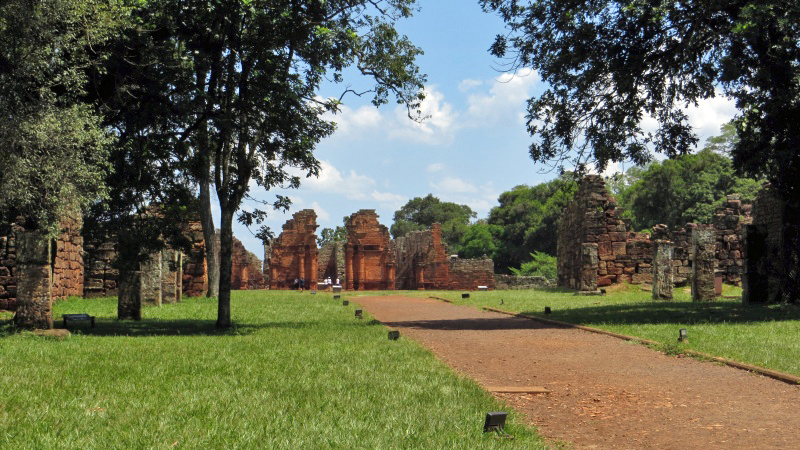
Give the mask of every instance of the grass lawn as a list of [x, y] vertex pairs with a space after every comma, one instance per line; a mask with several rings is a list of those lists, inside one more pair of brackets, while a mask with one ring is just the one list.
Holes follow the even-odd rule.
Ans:
[[[725, 298], [709, 303], [692, 303], [688, 289], [676, 288], [674, 302], [651, 301], [651, 294], [634, 285], [625, 285], [612, 288], [606, 296], [575, 296], [572, 291], [556, 289], [472, 292], [469, 299], [461, 299], [461, 292], [445, 291], [414, 292], [409, 295], [430, 295], [450, 299], [455, 303], [477, 307], [489, 306], [509, 311], [544, 316], [545, 305], [552, 308], [551, 319], [599, 328], [663, 343], [666, 350], [675, 351], [687, 348], [702, 352], [793, 374], [800, 375], [800, 307], [793, 305], [742, 305], [740, 288], [726, 286], [722, 294], [739, 298]], [[679, 328], [687, 328], [689, 343], [677, 343]]]
[[232, 313], [236, 327], [226, 332], [215, 331], [216, 301], [205, 299], [185, 299], [181, 304], [144, 308], [142, 322], [116, 322], [116, 299], [73, 299], [55, 304], [55, 315], [87, 312], [98, 317], [95, 329], [84, 327], [62, 342], [25, 333], [11, 334], [9, 325], [0, 328], [0, 448], [371, 448], [544, 448], [541, 438], [512, 412], [507, 430], [516, 438], [512, 440], [482, 434], [483, 419], [487, 411], [508, 410], [472, 381], [456, 375], [429, 352], [411, 340], [388, 341], [386, 328], [365, 316], [364, 321], [354, 318], [354, 304], [345, 307], [327, 295], [291, 292], [240, 291], [233, 294]]

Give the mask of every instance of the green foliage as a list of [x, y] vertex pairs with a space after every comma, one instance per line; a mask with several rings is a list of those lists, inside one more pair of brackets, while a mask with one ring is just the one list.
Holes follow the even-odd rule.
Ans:
[[485, 256], [492, 257], [497, 249], [496, 241], [502, 232], [502, 228], [498, 226], [489, 224], [484, 221], [479, 222], [468, 226], [461, 240], [459, 247], [458, 255], [463, 258], [480, 258]]
[[0, 4], [0, 159], [4, 168], [0, 171], [0, 221], [10, 221], [23, 214], [29, 226], [53, 231], [62, 215], [79, 209], [106, 196], [103, 178], [108, 168], [106, 161], [108, 148], [112, 141], [93, 105], [85, 100], [87, 71], [98, 66], [106, 55], [95, 51], [113, 36], [124, 21], [125, 13], [119, 4], [96, 0], [56, 0], [47, 2], [12, 0]]
[[513, 268], [510, 269], [513, 274], [519, 276], [541, 276], [552, 280], [557, 277], [557, 258], [542, 252], [536, 252], [529, 254], [533, 260], [523, 263], [519, 269]]
[[2, 396], [0, 415], [0, 448], [427, 448], [545, 448], [541, 438], [511, 409], [506, 431], [514, 435], [513, 441], [482, 434], [481, 425], [486, 412], [505, 408], [474, 381], [458, 375], [412, 339], [386, 340], [386, 327], [365, 315], [364, 321], [353, 318], [353, 307], [345, 308], [327, 297], [294, 292], [238, 291], [234, 293], [234, 328], [216, 331], [213, 320], [217, 305], [213, 299], [191, 298], [178, 304], [144, 308], [142, 322], [117, 322], [115, 299], [71, 299], [54, 305], [56, 318], [65, 313], [86, 312], [97, 316], [96, 329], [80, 325], [66, 341], [53, 341], [26, 334], [0, 335], [0, 366], [14, 372], [0, 377]]
[[[499, 57], [511, 56], [510, 69], [533, 68], [550, 87], [528, 103], [528, 130], [535, 139], [529, 151], [535, 161], [573, 162], [579, 169], [592, 162], [601, 170], [608, 162], [629, 159], [640, 165], [652, 160], [651, 150], [673, 157], [689, 153], [697, 140], [683, 108], [704, 99], [716, 96], [721, 89], [726, 96], [735, 100], [741, 115], [734, 120], [738, 138], [733, 147], [734, 167], [751, 176], [765, 175], [788, 198], [798, 198], [800, 178], [800, 128], [796, 127], [800, 113], [800, 32], [800, 5], [796, 0], [668, 2], [570, 1], [550, 0], [523, 3], [515, 0], [480, 0], [484, 10], [498, 13], [510, 30], [497, 36], [490, 52]], [[655, 119], [659, 127], [653, 134], [642, 128], [646, 115]]]
[[557, 248], [557, 224], [562, 211], [573, 198], [577, 185], [571, 173], [567, 173], [554, 180], [531, 187], [523, 185], [501, 194], [499, 198], [499, 205], [490, 211], [488, 223], [500, 227], [502, 231], [498, 237], [498, 246], [495, 256], [496, 269], [502, 273], [506, 273], [513, 267], [518, 267], [530, 258], [531, 252], [541, 252], [555, 255]]
[[452, 251], [457, 249], [469, 225], [470, 219], [475, 218], [477, 214], [468, 205], [461, 205], [450, 202], [443, 202], [429, 193], [425, 198], [417, 197], [410, 200], [394, 214], [394, 222], [391, 228], [391, 233], [394, 238], [402, 237], [409, 232], [427, 229], [436, 222], [442, 225], [442, 239]]
[[682, 156], [660, 162], [654, 162], [643, 168], [633, 167], [612, 188], [635, 229], [640, 230], [662, 223], [675, 227], [680, 227], [690, 222], [711, 223], [716, 209], [725, 202], [727, 194], [739, 194], [744, 202], [752, 202], [762, 183], [755, 180], [736, 176], [730, 159], [707, 148], [695, 154]]
[[320, 237], [316, 239], [318, 247], [321, 247], [328, 243], [333, 242], [345, 242], [347, 239], [347, 231], [345, 227], [341, 226], [337, 226], [335, 230], [330, 228], [323, 228], [320, 233]]

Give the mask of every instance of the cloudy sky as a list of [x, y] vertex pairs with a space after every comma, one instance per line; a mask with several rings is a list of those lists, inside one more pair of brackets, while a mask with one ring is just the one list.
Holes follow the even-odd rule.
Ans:
[[[375, 209], [384, 225], [391, 226], [394, 211], [412, 198], [432, 194], [443, 200], [469, 205], [483, 219], [496, 204], [499, 194], [521, 184], [534, 185], [554, 178], [557, 174], [544, 165], [533, 163], [526, 152], [530, 139], [524, 128], [525, 100], [543, 91], [543, 85], [536, 73], [528, 70], [511, 73], [502, 72], [502, 62], [490, 56], [487, 50], [504, 25], [497, 17], [482, 12], [476, 0], [420, 0], [422, 10], [400, 25], [400, 30], [426, 52], [417, 62], [428, 76], [427, 97], [422, 109], [431, 117], [421, 124], [408, 120], [405, 108], [390, 104], [377, 109], [366, 99], [345, 96], [343, 111], [332, 119], [338, 124], [337, 132], [319, 145], [315, 153], [323, 165], [320, 177], [303, 179], [301, 188], [277, 193], [290, 196], [294, 204], [287, 214], [272, 211], [267, 223], [276, 235], [292, 213], [309, 208], [316, 210], [320, 228], [342, 225], [342, 218], [362, 209]], [[718, 133], [720, 125], [734, 116], [735, 109], [730, 101], [717, 97], [688, 110], [691, 121], [702, 141]], [[261, 242], [245, 227], [234, 223], [234, 234], [251, 251], [262, 258]], [[256, 188], [250, 193], [255, 197], [269, 202], [275, 195]], [[340, 96], [342, 85], [320, 92], [324, 96]]]

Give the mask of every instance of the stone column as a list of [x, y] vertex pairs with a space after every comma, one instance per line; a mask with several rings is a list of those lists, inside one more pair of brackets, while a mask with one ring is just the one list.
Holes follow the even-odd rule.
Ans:
[[672, 291], [674, 282], [673, 271], [673, 265], [674, 243], [664, 240], [656, 240], [654, 243], [654, 251], [652, 268], [653, 272], [652, 295], [653, 300], [671, 300], [673, 297]]
[[593, 291], [597, 289], [598, 263], [598, 244], [594, 243], [583, 243], [581, 246], [581, 276], [579, 282], [579, 290], [584, 291]]
[[365, 284], [367, 280], [365, 265], [365, 255], [363, 246], [358, 246], [357, 259], [358, 266], [357, 273], [357, 289], [361, 290], [365, 289]]
[[162, 306], [162, 252], [150, 254], [149, 260], [140, 264], [140, 296], [142, 304], [157, 306]]
[[394, 264], [390, 264], [388, 268], [389, 276], [387, 290], [395, 290], [396, 288], [396, 269]]
[[692, 283], [691, 288], [693, 301], [713, 301], [715, 298], [714, 281], [715, 277], [715, 267], [716, 235], [714, 229], [699, 228], [695, 228], [692, 233], [692, 245], [691, 249], [692, 269]]
[[53, 320], [51, 286], [51, 249], [50, 240], [45, 232], [25, 230], [21, 228], [15, 228], [17, 293], [17, 307], [14, 319], [16, 327], [26, 329], [53, 329]]
[[142, 305], [141, 292], [141, 272], [132, 270], [121, 270], [119, 276], [118, 293], [118, 320], [141, 320], [141, 309]]
[[354, 256], [353, 247], [351, 244], [347, 244], [345, 251], [345, 274], [346, 290], [354, 290], [353, 277], [353, 260]]

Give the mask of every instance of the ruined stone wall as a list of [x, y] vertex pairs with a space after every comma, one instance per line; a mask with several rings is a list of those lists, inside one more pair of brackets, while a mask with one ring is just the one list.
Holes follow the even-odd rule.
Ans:
[[84, 264], [84, 289], [83, 296], [86, 298], [118, 296], [118, 287], [119, 271], [114, 267], [114, 263], [117, 253], [116, 242], [116, 238], [104, 239], [97, 239], [97, 237], [86, 237], [83, 254]]
[[635, 272], [638, 259], [628, 258], [628, 238], [627, 227], [621, 218], [623, 210], [617, 209], [616, 200], [607, 193], [603, 179], [596, 175], [590, 175], [583, 178], [573, 200], [561, 215], [558, 231], [558, 248], [557, 252], [558, 266], [557, 282], [559, 286], [580, 290], [582, 283], [582, 268], [584, 264], [584, 254], [582, 250], [582, 243], [597, 243], [597, 286], [604, 286], [630, 280], [630, 275]]
[[278, 238], [273, 241], [269, 266], [269, 277], [270, 289], [291, 289], [294, 279], [304, 278], [306, 287], [315, 288], [318, 281], [318, 252], [315, 232], [318, 227], [316, 223], [316, 213], [309, 209], [296, 212], [292, 218], [284, 224], [283, 230]]
[[55, 255], [52, 265], [52, 295], [54, 299], [62, 299], [72, 296], [82, 297], [84, 293], [84, 273], [82, 225], [82, 218], [79, 214], [74, 217], [68, 217], [61, 221], [60, 232], [53, 243]]
[[752, 208], [752, 219], [751, 224], [745, 224], [745, 236], [744, 243], [747, 249], [746, 259], [744, 263], [743, 298], [744, 303], [772, 303], [781, 301], [781, 279], [779, 274], [786, 272], [785, 266], [784, 251], [786, 247], [785, 240], [786, 207], [776, 192], [770, 186], [766, 186], [759, 194]]
[[495, 288], [499, 290], [521, 290], [545, 288], [555, 286], [554, 280], [550, 280], [542, 276], [520, 276], [501, 274], [495, 274]]
[[16, 259], [15, 240], [12, 232], [7, 234], [0, 236], [0, 310], [16, 310], [16, 292], [17, 288], [16, 275]]
[[346, 290], [393, 290], [395, 286], [395, 247], [390, 237], [388, 228], [378, 222], [378, 216], [374, 210], [362, 210], [349, 216], [346, 225], [348, 240], [345, 246], [345, 266]]
[[494, 263], [490, 258], [474, 259], [465, 259], [453, 258], [448, 261], [450, 279], [448, 285], [450, 290], [475, 290], [480, 286], [485, 286], [491, 290], [495, 289]]
[[395, 241], [396, 247], [396, 276], [395, 285], [397, 289], [410, 290], [441, 289], [450, 289], [451, 279], [447, 253], [441, 239], [441, 224], [433, 224], [430, 230], [411, 232]]
[[[690, 256], [692, 233], [699, 225], [691, 223], [677, 230], [669, 230], [663, 225], [655, 226], [652, 235], [631, 232], [622, 218], [622, 210], [617, 208], [616, 200], [607, 193], [603, 179], [596, 175], [588, 175], [582, 180], [572, 203], [564, 210], [559, 226], [558, 249], [558, 285], [574, 289], [592, 285], [586, 277], [587, 270], [591, 271], [591, 261], [587, 261], [581, 250], [582, 244], [597, 243], [597, 271], [596, 286], [601, 287], [623, 282], [639, 284], [652, 282], [653, 240], [668, 240], [674, 243], [673, 278], [676, 285], [686, 285], [691, 275]], [[713, 220], [713, 228], [716, 234], [716, 250], [717, 272], [729, 283], [736, 284], [740, 283], [744, 255], [742, 242], [743, 226], [750, 222], [750, 205], [742, 204], [737, 195], [730, 195], [725, 203], [717, 211]]]
[[187, 226], [186, 234], [191, 240], [191, 247], [184, 259], [182, 274], [183, 281], [182, 286], [183, 295], [189, 297], [196, 297], [203, 296], [207, 293], [208, 287], [208, 269], [205, 252], [205, 247], [201, 221], [190, 222]]
[[322, 281], [329, 276], [334, 284], [337, 278], [341, 281], [345, 278], [345, 252], [344, 250], [345, 242], [328, 242], [319, 249], [318, 280]]
[[492, 259], [467, 259], [449, 258], [441, 237], [441, 224], [433, 224], [430, 230], [412, 232], [396, 240], [396, 288], [409, 290], [422, 289], [463, 290], [475, 290], [479, 286], [486, 286], [491, 289], [495, 289], [494, 266]]
[[240, 240], [234, 237], [233, 242], [232, 265], [232, 273], [231, 288], [234, 290], [252, 290], [265, 289], [266, 285], [264, 275], [262, 271], [262, 261], [246, 249]]

